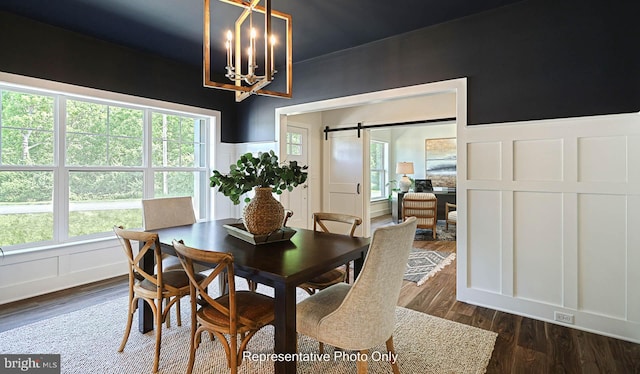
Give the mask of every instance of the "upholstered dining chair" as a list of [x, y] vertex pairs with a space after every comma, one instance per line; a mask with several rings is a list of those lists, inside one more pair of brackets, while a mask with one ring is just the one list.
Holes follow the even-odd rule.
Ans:
[[[197, 221], [194, 210], [192, 196], [183, 196], [181, 197], [175, 197], [144, 199], [142, 200], [143, 216], [143, 227], [145, 231], [192, 224]], [[170, 270], [182, 270], [182, 266], [176, 256], [163, 254], [163, 268], [165, 271]], [[196, 266], [198, 272], [207, 271], [208, 267], [198, 264]]]
[[[361, 218], [353, 215], [321, 212], [317, 212], [313, 214], [313, 225], [314, 231], [330, 232], [334, 232], [342, 228], [349, 236], [353, 237], [356, 229], [362, 222]], [[318, 291], [340, 282], [349, 282], [349, 270], [350, 266], [348, 263], [344, 265], [344, 269], [338, 268], [331, 270], [312, 279], [298, 286], [311, 295]], [[341, 227], [334, 227], [332, 231], [327, 226], [331, 223], [335, 226], [343, 226]]]
[[[206, 331], [215, 335], [223, 346], [225, 350], [229, 368], [233, 374], [237, 373], [237, 368], [242, 362], [242, 354], [253, 335], [264, 326], [272, 323], [274, 319], [274, 299], [265, 295], [249, 291], [235, 291], [234, 266], [234, 256], [228, 253], [203, 250], [190, 247], [179, 241], [174, 240], [173, 245], [178, 255], [180, 261], [190, 280], [191, 296], [191, 338], [189, 358], [187, 373], [191, 374], [195, 361], [195, 354], [201, 340], [201, 334]], [[229, 292], [224, 295], [214, 299], [206, 291], [207, 286], [219, 276], [226, 276]], [[198, 280], [193, 261], [201, 261], [217, 264], [204, 280]], [[240, 334], [240, 342], [237, 341]]]
[[143, 224], [145, 230], [154, 230], [162, 228], [172, 227], [196, 223], [196, 219], [191, 195], [190, 196], [174, 197], [146, 199], [142, 199], [143, 213]]
[[[157, 373], [159, 364], [159, 357], [161, 344], [162, 324], [166, 321], [169, 328], [169, 310], [175, 303], [177, 314], [177, 324], [181, 327], [180, 306], [180, 298], [190, 292], [189, 279], [186, 273], [182, 270], [164, 271], [162, 267], [160, 244], [157, 233], [124, 230], [121, 226], [114, 226], [114, 231], [120, 242], [128, 260], [129, 288], [128, 318], [124, 336], [118, 351], [123, 352], [129, 336], [134, 314], [138, 306], [138, 300], [142, 299], [149, 305], [153, 313], [156, 333], [156, 342], [153, 369], [153, 373]], [[140, 261], [148, 251], [153, 251], [157, 267], [155, 274], [150, 274], [144, 271], [139, 265]], [[142, 243], [137, 255], [130, 241], [136, 241]], [[195, 279], [203, 279], [203, 276], [199, 275]], [[167, 301], [163, 308], [163, 300]]]
[[437, 227], [437, 199], [435, 194], [431, 193], [406, 193], [403, 198], [402, 203], [403, 207], [402, 208], [403, 216], [405, 220], [409, 217], [417, 217], [417, 228], [431, 229], [434, 240], [437, 234], [436, 225]]
[[[368, 350], [384, 342], [389, 352], [394, 353], [392, 334], [395, 326], [395, 311], [409, 254], [413, 243], [417, 222], [414, 216], [400, 224], [378, 228], [373, 235], [365, 261], [361, 272], [353, 284], [339, 283], [331, 286], [297, 304], [297, 332], [319, 341], [321, 354], [324, 343], [346, 350], [360, 351], [362, 357], [368, 357]], [[367, 360], [358, 360], [357, 365], [359, 374], [367, 372]], [[393, 373], [399, 373], [398, 362], [392, 362]]]
[[446, 203], [445, 208], [445, 229], [449, 230], [448, 229], [450, 223], [451, 224], [457, 225], [457, 208], [456, 204], [448, 203]]

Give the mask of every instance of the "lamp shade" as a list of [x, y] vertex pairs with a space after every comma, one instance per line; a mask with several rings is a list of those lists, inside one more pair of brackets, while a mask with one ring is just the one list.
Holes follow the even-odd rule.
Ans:
[[397, 163], [396, 172], [398, 174], [413, 174], [414, 172], [413, 162], [399, 162]]

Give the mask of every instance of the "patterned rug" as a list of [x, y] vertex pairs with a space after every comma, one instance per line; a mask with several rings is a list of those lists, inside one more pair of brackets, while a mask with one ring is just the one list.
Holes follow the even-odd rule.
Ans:
[[413, 248], [409, 256], [406, 272], [403, 279], [417, 283], [417, 286], [422, 286], [426, 281], [452, 262], [456, 257], [455, 253], [428, 250]]
[[456, 241], [456, 225], [450, 225], [448, 230], [445, 229], [445, 220], [439, 220], [436, 227], [436, 238], [434, 239], [432, 235], [432, 231], [429, 229], [417, 229], [414, 241], [415, 240], [420, 241]]
[[[127, 298], [119, 298], [80, 310], [0, 333], [0, 354], [60, 354], [62, 374], [83, 374], [90, 373], [113, 374], [135, 374], [151, 372], [155, 342], [154, 332], [139, 334], [136, 323], [123, 353], [117, 352], [126, 322]], [[396, 325], [393, 337], [401, 373], [484, 373], [491, 357], [497, 333], [439, 318], [397, 306], [396, 311]], [[190, 307], [185, 297], [182, 304], [182, 326], [178, 327], [175, 318], [176, 312], [171, 314], [171, 328], [163, 328], [159, 374], [186, 373], [189, 349], [190, 319]], [[297, 366], [298, 374], [351, 374], [356, 372], [356, 363], [352, 352], [334, 350], [331, 346], [324, 349], [329, 358], [321, 360], [313, 359], [319, 355], [317, 342], [303, 335], [298, 335], [298, 352], [303, 355]], [[242, 374], [273, 374], [274, 363], [270, 358], [273, 351], [273, 326], [267, 326], [259, 331], [250, 341], [247, 350], [252, 356], [244, 360], [238, 371]], [[229, 373], [224, 351], [218, 341], [204, 337], [196, 355], [194, 374], [210, 374]], [[391, 366], [383, 356], [386, 352], [384, 344], [372, 349], [368, 361], [370, 374], [386, 374], [391, 372]]]

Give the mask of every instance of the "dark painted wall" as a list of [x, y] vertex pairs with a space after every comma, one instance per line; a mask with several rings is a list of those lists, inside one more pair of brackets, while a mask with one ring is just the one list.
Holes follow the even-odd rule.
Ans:
[[238, 137], [236, 112], [237, 106], [232, 92], [206, 88], [202, 87], [202, 67], [187, 65], [113, 44], [4, 12], [0, 12], [0, 71], [121, 93], [221, 111], [223, 141], [236, 142], [243, 140]]
[[528, 0], [491, 11], [295, 64], [293, 72], [293, 100], [264, 97], [252, 97], [239, 105], [240, 138], [246, 141], [274, 140], [274, 109], [278, 107], [455, 78], [468, 77], [468, 124], [480, 124], [632, 112], [640, 110], [640, 23], [637, 18], [640, 13], [640, 0], [597, 1], [593, 0]]

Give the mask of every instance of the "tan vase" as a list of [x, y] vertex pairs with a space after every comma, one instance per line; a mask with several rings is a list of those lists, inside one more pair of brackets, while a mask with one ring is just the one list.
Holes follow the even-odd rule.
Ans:
[[284, 208], [280, 202], [273, 197], [271, 187], [254, 187], [255, 196], [246, 206], [244, 210], [243, 217], [244, 224], [248, 232], [257, 235], [268, 234], [281, 228], [284, 220]]

